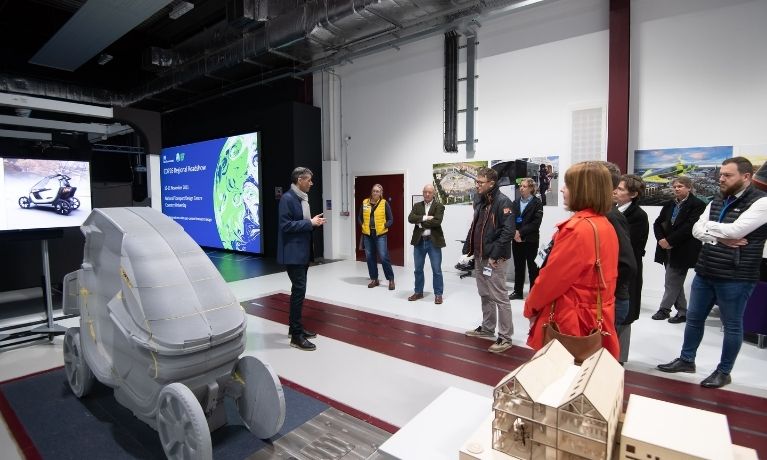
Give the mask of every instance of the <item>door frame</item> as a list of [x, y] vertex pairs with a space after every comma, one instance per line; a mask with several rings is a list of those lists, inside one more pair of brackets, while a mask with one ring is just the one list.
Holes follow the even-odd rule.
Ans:
[[[403, 197], [405, 201], [403, 208], [407, 213], [410, 212], [411, 206], [408, 202], [410, 196], [408, 170], [401, 170], [351, 171], [347, 179], [351, 194], [349, 201], [354, 209], [350, 209], [351, 217], [348, 229], [351, 235], [349, 247], [352, 260], [356, 262], [356, 257], [357, 243], [356, 239], [357, 223], [357, 211], [354, 190], [355, 181], [358, 176], [393, 175], [403, 174]], [[394, 216], [395, 219], [399, 218], [403, 219], [403, 250], [403, 267], [408, 267], [412, 259], [411, 251], [408, 251], [409, 241], [408, 235], [410, 228], [410, 224], [406, 222], [408, 214], [401, 216]]]

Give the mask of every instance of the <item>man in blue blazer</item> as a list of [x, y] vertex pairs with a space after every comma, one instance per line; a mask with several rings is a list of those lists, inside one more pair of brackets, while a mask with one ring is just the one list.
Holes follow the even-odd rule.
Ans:
[[313, 184], [312, 179], [313, 175], [312, 171], [304, 167], [298, 167], [293, 170], [291, 178], [292, 182], [290, 190], [283, 194], [280, 200], [278, 210], [278, 229], [277, 262], [284, 265], [292, 284], [290, 303], [289, 323], [290, 345], [301, 350], [312, 351], [317, 347], [307, 339], [316, 337], [316, 333], [303, 328], [301, 319], [303, 302], [305, 297], [308, 266], [312, 256], [312, 232], [315, 227], [322, 226], [326, 221], [322, 213], [311, 217], [308, 199], [308, 193]]

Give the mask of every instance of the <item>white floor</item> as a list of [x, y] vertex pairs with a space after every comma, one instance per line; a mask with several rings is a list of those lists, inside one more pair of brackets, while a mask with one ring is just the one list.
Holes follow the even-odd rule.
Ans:
[[[478, 383], [321, 336], [314, 340], [318, 348], [316, 352], [302, 352], [288, 347], [287, 326], [249, 315], [247, 352], [269, 362], [279, 375], [323, 395], [397, 426], [402, 426], [451, 385], [486, 397], [491, 397], [491, 387]], [[461, 332], [477, 326], [481, 318], [474, 278], [459, 279], [457, 273], [445, 271], [445, 300], [443, 305], [434, 305], [431, 291], [419, 302], [408, 302], [407, 298], [412, 292], [413, 274], [402, 267], [394, 267], [397, 289], [391, 292], [382, 287], [367, 290], [367, 271], [365, 263], [342, 261], [310, 268], [308, 279], [307, 297], [378, 314]], [[625, 368], [696, 383], [712, 372], [718, 362], [722, 336], [717, 320], [711, 320], [698, 354], [696, 374], [663, 374], [654, 370], [656, 365], [677, 357], [681, 346], [684, 325], [650, 320], [659, 301], [646, 292], [641, 319], [633, 324], [631, 355]], [[63, 365], [61, 340], [60, 336], [51, 343], [42, 342], [0, 352], [0, 381]], [[734, 381], [726, 389], [767, 398], [767, 349], [759, 349], [751, 343], [744, 343], [732, 376]], [[286, 274], [281, 273], [230, 283], [231, 288], [241, 301], [280, 291], [289, 292], [290, 284]], [[512, 301], [515, 332], [512, 339], [516, 346], [524, 346], [528, 325], [522, 314], [523, 301]], [[0, 451], [3, 459], [20, 458], [4, 424], [0, 424]], [[77, 318], [60, 322], [66, 326], [77, 325]], [[427, 273], [427, 292], [431, 283]]]

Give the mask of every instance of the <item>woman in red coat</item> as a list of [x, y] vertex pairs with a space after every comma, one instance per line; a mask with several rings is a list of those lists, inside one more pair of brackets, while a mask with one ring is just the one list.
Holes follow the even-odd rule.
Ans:
[[[587, 336], [597, 324], [597, 282], [601, 285], [603, 318], [602, 327], [603, 332], [602, 341], [604, 347], [618, 360], [619, 354], [619, 344], [614, 324], [614, 295], [617, 277], [618, 241], [614, 228], [604, 215], [609, 211], [612, 205], [612, 181], [609, 171], [597, 162], [588, 161], [575, 164], [565, 172], [565, 183], [561, 190], [565, 206], [574, 213], [571, 218], [557, 225], [558, 230], [554, 235], [552, 248], [525, 303], [524, 315], [532, 321], [527, 344], [537, 351], [543, 346], [544, 326], [548, 321], [551, 305], [555, 302], [554, 318], [561, 333], [578, 336]], [[599, 235], [601, 264], [604, 280], [600, 281], [595, 265], [596, 255], [594, 229], [585, 219], [595, 223]]]

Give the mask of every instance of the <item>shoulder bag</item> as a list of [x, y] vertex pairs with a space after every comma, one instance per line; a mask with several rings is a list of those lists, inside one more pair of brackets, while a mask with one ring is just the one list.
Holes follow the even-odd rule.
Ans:
[[603, 321], [602, 308], [602, 297], [601, 293], [604, 280], [601, 264], [599, 248], [599, 238], [596, 226], [588, 217], [586, 220], [590, 223], [594, 231], [596, 254], [595, 268], [598, 274], [597, 285], [597, 308], [596, 325], [587, 336], [574, 336], [561, 333], [554, 319], [555, 301], [552, 302], [548, 321], [549, 322], [543, 325], [544, 330], [543, 345], [555, 339], [559, 341], [574, 357], [574, 362], [579, 365], [586, 359], [598, 351], [602, 348], [602, 334], [608, 334], [604, 332], [602, 326]]

